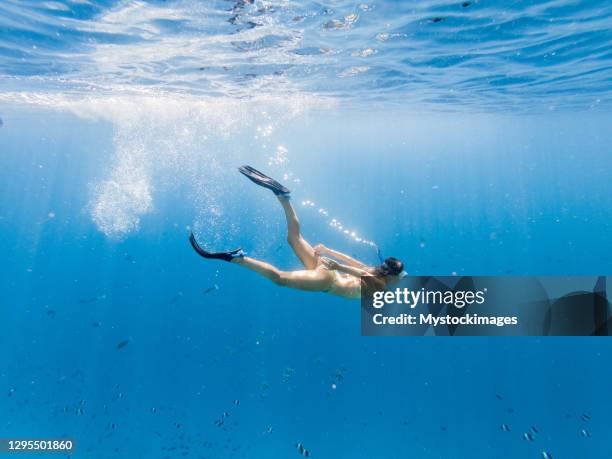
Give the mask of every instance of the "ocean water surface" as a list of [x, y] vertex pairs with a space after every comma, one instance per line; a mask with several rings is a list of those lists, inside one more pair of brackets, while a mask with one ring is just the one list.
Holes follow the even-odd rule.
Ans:
[[[241, 164], [252, 164], [290, 187], [305, 237], [375, 264], [375, 243], [385, 255], [403, 259], [408, 273], [420, 275], [606, 275], [612, 263], [610, 177], [612, 50], [612, 5], [604, 1], [376, 1], [372, 2], [4, 0], [0, 5], [0, 283], [0, 438], [72, 438], [77, 442], [74, 458], [300, 458], [299, 442], [316, 458], [545, 458], [599, 458], [609, 454], [612, 349], [607, 338], [361, 338], [359, 303], [322, 294], [283, 289], [239, 267], [196, 257], [187, 240], [190, 229], [210, 251], [239, 247], [288, 271], [301, 267], [287, 244], [282, 210], [271, 193], [253, 185], [236, 171]], [[535, 426], [533, 442], [522, 437]]]

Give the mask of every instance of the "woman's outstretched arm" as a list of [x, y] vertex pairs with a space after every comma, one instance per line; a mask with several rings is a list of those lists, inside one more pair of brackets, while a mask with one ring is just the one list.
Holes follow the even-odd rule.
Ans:
[[322, 244], [318, 244], [315, 248], [315, 253], [319, 254], [324, 253], [337, 259], [345, 263], [349, 266], [355, 268], [366, 269], [371, 267], [343, 253], [326, 247]]
[[322, 258], [321, 261], [328, 269], [337, 271], [352, 275], [356, 277], [367, 276], [373, 275], [367, 270], [359, 267], [344, 265], [337, 262], [328, 258]]

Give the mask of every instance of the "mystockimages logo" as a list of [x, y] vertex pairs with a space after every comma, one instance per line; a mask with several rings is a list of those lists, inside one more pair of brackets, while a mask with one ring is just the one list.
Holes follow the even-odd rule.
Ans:
[[361, 323], [363, 335], [403, 336], [568, 336], [609, 335], [612, 328], [612, 321], [606, 286], [609, 278], [602, 276], [521, 277], [517, 276], [485, 277], [456, 276], [452, 277], [406, 276], [389, 290], [380, 290], [380, 285], [365, 276], [362, 281]]

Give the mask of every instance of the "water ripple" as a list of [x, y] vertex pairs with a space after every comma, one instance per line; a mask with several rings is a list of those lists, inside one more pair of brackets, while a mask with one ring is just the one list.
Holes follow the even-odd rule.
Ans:
[[576, 1], [572, 0], [458, 1], [442, 0], [380, 1], [357, 4], [343, 0], [319, 2], [241, 0], [233, 1], [158, 0], [149, 2], [133, 0], [4, 0], [0, 5], [0, 86], [6, 100], [9, 94], [22, 91], [97, 92], [148, 90], [247, 98], [263, 94], [312, 93], [354, 103], [377, 101], [419, 107], [450, 109], [470, 107], [479, 110], [582, 109], [611, 106], [610, 87], [612, 80], [612, 3], [607, 0]]

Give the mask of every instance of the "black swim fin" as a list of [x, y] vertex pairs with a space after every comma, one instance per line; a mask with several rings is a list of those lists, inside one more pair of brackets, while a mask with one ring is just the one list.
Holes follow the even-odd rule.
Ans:
[[288, 196], [290, 194], [290, 190], [275, 180], [252, 167], [247, 165], [239, 167], [239, 171], [244, 175], [250, 180], [258, 185], [263, 187], [269, 189], [276, 195]]
[[218, 259], [230, 262], [234, 259], [246, 256], [241, 248], [232, 251], [224, 252], [218, 252], [214, 253], [205, 251], [197, 242], [193, 233], [190, 233], [189, 241], [196, 252], [201, 256], [208, 259]]

